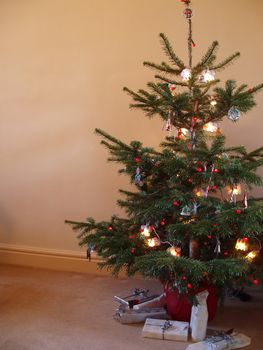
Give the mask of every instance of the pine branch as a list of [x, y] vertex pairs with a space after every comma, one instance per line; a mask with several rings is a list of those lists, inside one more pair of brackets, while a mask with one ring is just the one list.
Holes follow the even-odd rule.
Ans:
[[165, 72], [170, 74], [174, 74], [178, 75], [180, 72], [180, 71], [171, 67], [167, 64], [163, 62], [162, 63], [161, 65], [150, 62], [149, 61], [145, 61], [144, 63], [143, 61], [143, 65], [156, 70]]
[[239, 57], [240, 57], [240, 53], [238, 52], [236, 52], [236, 53], [230, 56], [218, 64], [214, 66], [209, 67], [209, 69], [214, 70], [219, 70], [224, 68], [229, 64], [233, 62], [233, 60]]
[[162, 44], [164, 51], [171, 61], [175, 64], [182, 70], [186, 67], [185, 66], [183, 62], [175, 53], [168, 39], [164, 33], [160, 33], [160, 36]]

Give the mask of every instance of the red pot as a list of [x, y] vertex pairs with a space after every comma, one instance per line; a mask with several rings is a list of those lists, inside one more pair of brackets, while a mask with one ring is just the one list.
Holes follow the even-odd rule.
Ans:
[[[180, 321], [184, 321], [189, 322], [191, 317], [191, 311], [192, 305], [188, 299], [186, 295], [181, 295], [179, 298], [179, 294], [177, 290], [165, 290], [166, 296], [167, 307], [167, 311], [171, 318]], [[215, 287], [211, 286], [200, 288], [196, 291], [196, 294], [206, 289], [209, 293], [207, 300], [208, 316], [208, 321], [212, 321], [215, 316], [217, 308], [217, 302], [218, 300]]]

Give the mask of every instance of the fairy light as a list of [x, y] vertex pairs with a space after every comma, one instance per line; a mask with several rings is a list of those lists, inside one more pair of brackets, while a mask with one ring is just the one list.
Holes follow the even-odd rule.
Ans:
[[141, 226], [141, 231], [140, 231], [142, 236], [147, 237], [151, 236], [150, 235], [150, 230], [148, 226], [144, 225]]
[[244, 239], [238, 239], [236, 243], [235, 248], [237, 250], [243, 251], [247, 251], [248, 249], [248, 239], [246, 238], [242, 238]]
[[172, 256], [179, 257], [181, 256], [181, 249], [180, 247], [176, 247], [172, 246], [173, 247], [169, 247], [167, 250], [167, 252], [171, 254]]
[[258, 256], [258, 251], [252, 251], [246, 255], [246, 259], [250, 261], [252, 261], [255, 257], [256, 259], [257, 254]]
[[153, 247], [158, 246], [159, 244], [158, 240], [154, 237], [154, 238], [147, 239], [147, 245], [152, 248]]
[[209, 132], [214, 133], [218, 131], [218, 126], [217, 124], [212, 122], [209, 122], [203, 126], [203, 130]]

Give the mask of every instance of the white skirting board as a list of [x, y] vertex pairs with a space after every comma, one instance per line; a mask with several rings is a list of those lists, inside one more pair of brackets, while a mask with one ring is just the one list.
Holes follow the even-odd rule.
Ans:
[[98, 258], [95, 254], [91, 257], [91, 261], [87, 260], [85, 251], [75, 252], [77, 251], [64, 250], [46, 249], [35, 247], [8, 244], [4, 243], [0, 243], [0, 264], [8, 264], [24, 266], [29, 266], [39, 268], [43, 268], [61, 271], [67, 271], [85, 273], [89, 273], [98, 275], [109, 276], [110, 272], [105, 269], [101, 270], [97, 268]]

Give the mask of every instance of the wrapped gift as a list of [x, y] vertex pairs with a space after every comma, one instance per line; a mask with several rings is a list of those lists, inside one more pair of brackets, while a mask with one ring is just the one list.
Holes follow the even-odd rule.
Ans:
[[206, 338], [204, 341], [189, 345], [186, 350], [226, 350], [239, 349], [247, 346], [251, 344], [251, 338], [241, 333], [238, 333], [234, 332], [229, 335], [230, 334], [223, 334]]
[[116, 311], [116, 312], [113, 318], [123, 324], [140, 323], [144, 322], [147, 318], [156, 318], [161, 319], [159, 318], [167, 319], [168, 316], [166, 310], [163, 308], [145, 308], [141, 310], [137, 310], [128, 308], [121, 305]]
[[165, 340], [186, 341], [188, 340], [189, 322], [171, 321], [156, 319], [147, 318], [142, 332], [143, 337], [159, 339]]
[[159, 295], [154, 294], [150, 294], [149, 290], [137, 288], [134, 288], [129, 294], [127, 293], [124, 295], [118, 295], [114, 296], [114, 299], [121, 304], [132, 309], [134, 305], [138, 305], [139, 304], [144, 303], [155, 298], [159, 296]]
[[147, 308], [157, 308], [164, 307], [166, 304], [166, 297], [165, 293], [164, 293], [159, 296], [147, 301], [145, 301], [135, 305], [134, 306], [133, 308], [136, 310], [139, 310]]

